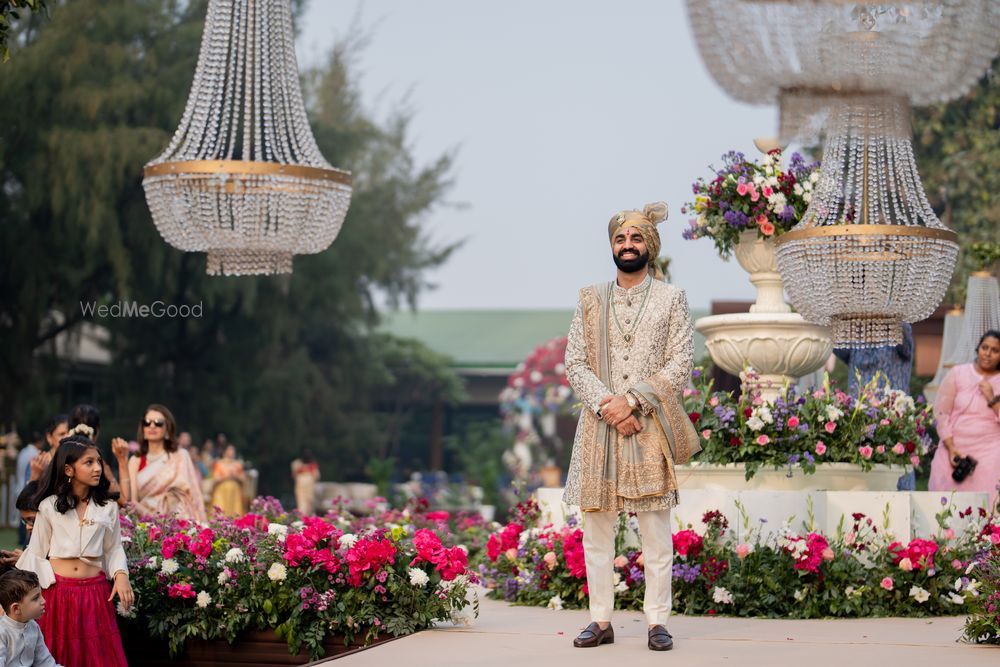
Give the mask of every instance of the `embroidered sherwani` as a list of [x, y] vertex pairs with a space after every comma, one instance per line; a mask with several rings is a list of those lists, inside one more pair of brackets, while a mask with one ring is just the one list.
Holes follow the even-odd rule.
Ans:
[[[613, 282], [584, 288], [570, 328], [565, 360], [568, 380], [583, 407], [576, 433], [564, 498], [565, 503], [580, 506], [583, 511], [618, 511], [643, 512], [667, 509], [677, 504], [678, 496], [674, 464], [684, 462], [701, 447], [677, 396], [689, 379], [693, 361], [692, 325], [684, 291], [649, 276], [639, 285], [625, 290]], [[642, 430], [634, 436], [622, 436], [598, 417], [601, 400], [610, 395], [621, 395], [628, 391], [638, 399]]]

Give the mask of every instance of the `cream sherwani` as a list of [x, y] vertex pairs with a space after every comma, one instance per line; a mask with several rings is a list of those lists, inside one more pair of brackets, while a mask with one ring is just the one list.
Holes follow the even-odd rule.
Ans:
[[[619, 511], [637, 512], [642, 536], [646, 576], [645, 610], [649, 624], [665, 624], [671, 608], [672, 542], [670, 528], [670, 509], [679, 502], [674, 464], [684, 462], [700, 449], [697, 436], [677, 396], [689, 380], [693, 358], [692, 325], [684, 291], [649, 276], [635, 288], [623, 289], [613, 282], [584, 288], [569, 333], [566, 354], [566, 372], [572, 388], [584, 407], [578, 423], [564, 498], [565, 503], [580, 506], [584, 513], [584, 541], [592, 621], [608, 621], [613, 607], [613, 583], [614, 535]], [[597, 416], [603, 398], [628, 392], [636, 397], [642, 430], [634, 436], [621, 436]]]

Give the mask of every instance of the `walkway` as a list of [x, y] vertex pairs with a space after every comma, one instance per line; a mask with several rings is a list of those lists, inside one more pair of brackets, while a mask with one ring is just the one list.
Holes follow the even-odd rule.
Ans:
[[556, 667], [568, 664], [578, 667], [638, 667], [671, 663], [685, 667], [729, 665], [744, 667], [821, 666], [856, 667], [879, 666], [902, 667], [962, 665], [968, 667], [1000, 665], [1000, 647], [956, 644], [964, 619], [956, 617], [925, 619], [769, 620], [719, 617], [675, 617], [669, 626], [675, 640], [675, 651], [657, 654], [646, 649], [646, 625], [640, 612], [617, 612], [614, 619], [616, 643], [592, 649], [574, 649], [570, 641], [589, 620], [586, 611], [558, 611], [528, 607], [516, 607], [483, 598], [479, 618], [471, 628], [449, 626], [422, 632], [328, 663], [337, 667], [382, 667], [390, 664], [405, 667]]

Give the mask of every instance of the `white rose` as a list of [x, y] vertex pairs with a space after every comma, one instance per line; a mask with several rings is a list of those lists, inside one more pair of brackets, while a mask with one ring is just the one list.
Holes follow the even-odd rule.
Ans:
[[617, 592], [624, 592], [628, 590], [627, 582], [622, 581], [615, 585], [614, 590]]
[[276, 535], [279, 540], [285, 539], [288, 530], [287, 526], [281, 524], [273, 523], [268, 524], [268, 534], [272, 535]]
[[219, 585], [223, 585], [230, 579], [230, 575], [228, 569], [223, 569], [219, 574], [217, 580]]
[[756, 409], [756, 415], [764, 422], [768, 424], [774, 423], [773, 416], [770, 410], [767, 406], [762, 406]]
[[918, 603], [923, 603], [927, 601], [930, 596], [929, 592], [921, 587], [913, 585], [909, 592], [909, 596], [914, 598]]
[[829, 421], [835, 421], [843, 416], [843, 412], [839, 409], [833, 405], [829, 405], [826, 409], [826, 415]]
[[549, 601], [546, 608], [557, 610], [563, 609], [563, 602], [558, 594], [549, 599]]
[[763, 428], [765, 424], [760, 418], [756, 416], [752, 416], [746, 423], [748, 427], [752, 429], [753, 431], [757, 431]]
[[793, 596], [796, 601], [801, 601], [805, 599], [807, 593], [806, 589], [802, 588], [804, 589], [799, 589], [795, 590]]
[[794, 194], [801, 196], [803, 193], [803, 188], [801, 184], [797, 183], [793, 186], [793, 190]]
[[345, 548], [349, 548], [353, 547], [357, 540], [357, 536], [351, 533], [346, 533], [341, 536], [339, 541], [340, 545]]
[[175, 573], [179, 570], [179, 565], [176, 560], [170, 558], [168, 559], [164, 559], [160, 571], [165, 574], [170, 575]]
[[802, 197], [804, 202], [809, 203], [810, 203], [812, 198], [812, 194], [809, 192], [805, 192]]
[[196, 605], [200, 608], [205, 608], [211, 603], [212, 599], [209, 593], [202, 591], [197, 594]]
[[282, 563], [273, 563], [270, 567], [267, 573], [268, 578], [272, 581], [284, 581], [287, 577], [287, 569]]
[[809, 179], [808, 179], [810, 183], [814, 183], [818, 181], [819, 175], [817, 171], [815, 171], [810, 174]]
[[713, 594], [713, 601], [719, 604], [731, 604], [733, 600], [731, 593], [725, 588], [716, 586], [714, 589]]
[[416, 587], [424, 587], [429, 581], [429, 577], [422, 569], [416, 568], [410, 568], [408, 571], [410, 583]]
[[241, 549], [235, 547], [228, 550], [224, 558], [225, 562], [230, 563], [244, 562], [245, 556]]
[[147, 568], [153, 570], [158, 569], [158, 558], [154, 556], [150, 558], [147, 564]]

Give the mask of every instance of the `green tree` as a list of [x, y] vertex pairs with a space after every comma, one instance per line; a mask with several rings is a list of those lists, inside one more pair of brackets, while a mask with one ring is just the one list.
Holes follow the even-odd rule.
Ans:
[[0, 0], [0, 62], [7, 62], [9, 58], [8, 38], [12, 22], [21, 18], [21, 14], [25, 9], [32, 13], [43, 12], [46, 8], [46, 3], [42, 0]]
[[[178, 252], [161, 240], [151, 221], [141, 187], [142, 165], [163, 148], [178, 122], [192, 81], [206, 3], [163, 0], [78, 0], [52, 5], [52, 17], [17, 52], [18, 66], [0, 76], [0, 98], [19, 101], [0, 109], [0, 241], [6, 259], [0, 277], [0, 337], [0, 419], [36, 420], [72, 399], [63, 383], [66, 369], [54, 356], [56, 335], [92, 323], [110, 332], [111, 367], [93, 397], [108, 416], [108, 432], [131, 434], [146, 402], [164, 402], [175, 411], [183, 427], [202, 435], [223, 430], [261, 470], [263, 487], [273, 491], [289, 484], [287, 462], [305, 447], [317, 454], [327, 479], [359, 476], [372, 451], [391, 451], [391, 434], [402, 428], [380, 405], [416, 367], [422, 380], [434, 378], [441, 400], [454, 400], [454, 377], [448, 378], [445, 361], [411, 343], [396, 343], [372, 333], [377, 324], [376, 301], [413, 305], [424, 284], [423, 271], [442, 262], [453, 248], [431, 246], [419, 224], [446, 192], [451, 161], [447, 154], [429, 165], [417, 165], [407, 146], [407, 117], [403, 113], [379, 125], [363, 109], [350, 69], [350, 44], [334, 48], [326, 62], [304, 75], [310, 118], [321, 150], [331, 163], [355, 172], [354, 198], [341, 234], [328, 252], [297, 258], [291, 277], [209, 277], [204, 274], [204, 256]], [[122, 300], [203, 305], [203, 317], [180, 319], [105, 318], [88, 323], [80, 302], [112, 303]]]
[[914, 138], [919, 171], [930, 202], [943, 221], [958, 233], [962, 251], [948, 297], [953, 302], [963, 302], [967, 277], [975, 265], [969, 249], [975, 242], [997, 242], [1000, 225], [1000, 77], [998, 73], [1000, 59], [996, 59], [988, 73], [964, 96], [949, 103], [916, 110], [914, 114]]

